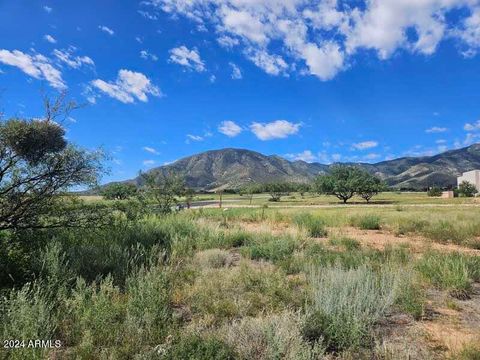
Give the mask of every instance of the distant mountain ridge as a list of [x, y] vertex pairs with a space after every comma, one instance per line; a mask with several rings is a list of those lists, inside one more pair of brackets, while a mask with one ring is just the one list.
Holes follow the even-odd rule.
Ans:
[[[290, 161], [276, 155], [267, 156], [257, 152], [244, 149], [228, 148], [224, 149], [207, 151], [180, 159], [171, 164], [166, 165], [149, 170], [149, 172], [160, 172], [165, 173], [172, 171], [185, 177], [187, 185], [196, 189], [211, 190], [221, 188], [237, 188], [249, 182], [257, 182], [262, 183], [274, 181], [280, 181], [303, 182], [310, 181], [319, 174], [328, 172], [330, 165], [300, 161]], [[449, 151], [432, 156], [414, 157], [405, 157], [373, 164], [365, 163], [355, 164], [382, 178], [387, 184], [396, 188], [411, 189], [423, 189], [434, 185], [442, 187], [456, 186], [456, 177], [467, 170], [480, 169], [480, 144], [475, 144], [468, 147]], [[140, 178], [128, 180], [139, 184]]]

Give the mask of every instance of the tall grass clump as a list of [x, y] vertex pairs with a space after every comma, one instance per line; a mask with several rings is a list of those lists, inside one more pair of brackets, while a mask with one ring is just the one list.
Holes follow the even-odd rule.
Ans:
[[377, 215], [372, 214], [369, 214], [365, 215], [354, 216], [350, 219], [350, 223], [353, 227], [354, 226], [363, 230], [379, 230], [381, 226], [381, 218]]
[[455, 224], [450, 221], [445, 220], [441, 220], [430, 224], [423, 229], [422, 234], [426, 237], [438, 242], [447, 243], [453, 243], [459, 245], [468, 245], [469, 241], [475, 236], [476, 232], [475, 227], [470, 224]]
[[226, 342], [235, 349], [240, 359], [256, 360], [271, 359], [298, 360], [312, 360], [321, 358], [323, 354], [323, 348], [319, 342], [315, 342], [311, 344], [302, 337], [302, 330], [305, 320], [304, 316], [292, 311], [286, 311], [281, 313], [253, 318], [249, 317], [236, 321], [221, 328], [220, 332], [224, 337]]
[[301, 228], [305, 229], [308, 233], [309, 236], [314, 237], [327, 237], [327, 231], [325, 227], [325, 222], [320, 217], [307, 213], [301, 213], [294, 215], [293, 220], [294, 223]]
[[265, 235], [257, 238], [254, 243], [245, 248], [244, 252], [246, 252], [251, 258], [256, 260], [261, 259], [267, 260], [276, 263], [292, 256], [294, 251], [298, 245], [296, 240], [292, 237], [288, 236], [284, 236], [278, 237], [269, 235]]
[[323, 269], [312, 268], [309, 273], [309, 282], [312, 288], [312, 295], [311, 300], [307, 307], [309, 317], [303, 330], [305, 337], [311, 340], [323, 339], [324, 344], [329, 351], [335, 352], [352, 348], [358, 348], [371, 344], [371, 332], [375, 322], [390, 310], [396, 301], [400, 287], [400, 283], [397, 272], [386, 270], [377, 273], [363, 265], [355, 269], [345, 269], [337, 265], [332, 267]]
[[472, 285], [472, 281], [478, 281], [480, 278], [480, 257], [469, 256], [458, 253], [443, 253], [432, 251], [425, 254], [419, 261], [416, 266], [417, 270], [430, 282], [439, 289], [451, 291], [452, 295], [461, 298], [468, 295], [471, 290]]

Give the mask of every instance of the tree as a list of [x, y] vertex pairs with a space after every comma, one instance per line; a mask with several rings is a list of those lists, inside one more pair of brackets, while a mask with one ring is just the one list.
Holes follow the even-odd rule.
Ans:
[[169, 213], [172, 211], [172, 207], [178, 202], [178, 198], [184, 194], [185, 190], [185, 183], [184, 178], [170, 171], [166, 173], [160, 172], [155, 172], [141, 173], [140, 178], [143, 185], [142, 188], [142, 195], [148, 199], [154, 201], [158, 207], [158, 210], [162, 213]]
[[108, 185], [103, 189], [102, 189], [101, 193], [104, 198], [108, 200], [125, 200], [130, 198], [134, 196], [137, 192], [137, 188], [134, 184], [128, 183], [115, 183]]
[[14, 118], [0, 122], [0, 230], [9, 229], [16, 230], [34, 228], [58, 227], [63, 225], [75, 226], [75, 219], [65, 212], [59, 211], [59, 207], [67, 202], [67, 198], [58, 196], [65, 193], [68, 189], [95, 185], [98, 178], [103, 169], [102, 164], [103, 154], [97, 151], [91, 152], [79, 148], [67, 142], [64, 128], [54, 120], [63, 117], [76, 107], [75, 103], [66, 102], [64, 92], [59, 97], [52, 101], [45, 97], [45, 117], [40, 120], [33, 120]]
[[252, 183], [244, 185], [240, 188], [239, 193], [243, 195], [244, 193], [248, 196], [250, 206], [252, 203], [254, 193], [255, 194], [261, 193], [264, 187], [260, 184]]
[[339, 165], [333, 165], [328, 174], [320, 175], [315, 179], [314, 186], [316, 191], [320, 194], [334, 195], [345, 203], [357, 193], [361, 187], [361, 183], [365, 176], [363, 171], [357, 167], [353, 166]]
[[306, 193], [310, 191], [311, 191], [311, 185], [307, 183], [300, 183], [296, 185], [296, 191], [300, 193], [301, 197], [303, 198], [305, 194]]
[[473, 197], [478, 192], [474, 184], [471, 183], [467, 181], [463, 181], [459, 186], [458, 188], [458, 192], [459, 196], [464, 197]]
[[379, 178], [373, 175], [366, 171], [362, 171], [362, 173], [359, 184], [359, 188], [357, 190], [357, 194], [362, 198], [368, 203], [371, 199], [371, 198], [384, 190], [386, 186]]
[[281, 200], [281, 197], [288, 195], [292, 189], [292, 185], [284, 182], [275, 182], [273, 183], [269, 183], [264, 186], [266, 192], [268, 192], [271, 197], [270, 201], [272, 201], [277, 202]]
[[431, 187], [427, 190], [427, 195], [431, 197], [438, 197], [442, 195], [442, 190], [439, 188], [435, 186]]
[[188, 209], [190, 209], [191, 205], [195, 195], [195, 193], [194, 189], [190, 188], [185, 188], [184, 193], [186, 204]]

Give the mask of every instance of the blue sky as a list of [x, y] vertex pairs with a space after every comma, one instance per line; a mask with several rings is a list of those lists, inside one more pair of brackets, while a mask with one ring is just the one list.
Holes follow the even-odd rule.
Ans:
[[103, 180], [124, 179], [135, 176], [139, 170], [161, 165], [198, 152], [226, 147], [248, 148], [267, 154], [278, 154], [287, 158], [326, 163], [337, 161], [356, 161], [375, 162], [402, 156], [428, 155], [473, 144], [480, 134], [480, 55], [480, 2], [475, 0], [380, 0], [362, 1], [248, 0], [52, 1], [0, 0], [0, 104], [6, 116], [40, 117], [42, 113], [41, 91], [53, 94], [66, 88], [69, 96], [88, 105], [75, 112], [65, 124], [70, 141], [87, 148], [103, 147], [111, 156], [111, 173]]

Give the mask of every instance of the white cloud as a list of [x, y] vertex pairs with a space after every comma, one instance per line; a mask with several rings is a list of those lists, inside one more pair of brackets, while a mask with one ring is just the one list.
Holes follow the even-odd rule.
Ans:
[[[480, 47], [480, 4], [477, 0], [363, 0], [352, 2], [325, 0], [313, 2], [302, 0], [180, 0], [150, 0], [146, 4], [176, 16], [183, 15], [205, 29], [208, 24], [216, 31], [218, 43], [225, 48], [240, 47], [245, 56], [269, 74], [278, 75], [298, 70], [303, 74], [310, 74], [327, 81], [353, 63], [352, 58], [359, 50], [368, 49], [374, 50], [380, 59], [387, 59], [400, 49], [429, 56], [434, 53], [442, 40], [450, 39], [462, 45], [458, 47], [462, 54], [473, 56]], [[452, 9], [456, 11], [455, 16], [451, 16]]]
[[473, 123], [466, 123], [464, 126], [464, 130], [467, 131], [473, 131], [480, 130], [480, 120], [477, 121]]
[[364, 160], [366, 161], [370, 161], [380, 158], [380, 155], [376, 153], [370, 153], [364, 156], [363, 157]]
[[44, 34], [44, 39], [49, 42], [53, 44], [55, 44], [57, 41], [54, 37], [48, 34], [46, 34], [45, 36]]
[[159, 18], [154, 14], [152, 14], [147, 11], [139, 10], [138, 9], [138, 13], [145, 18], [151, 20], [156, 20]]
[[205, 71], [205, 65], [201, 59], [199, 52], [195, 49], [190, 50], [185, 46], [179, 46], [181, 47], [174, 48], [170, 50], [170, 61], [186, 67], [194, 70], [198, 72], [202, 72]]
[[43, 5], [43, 9], [48, 13], [51, 13], [53, 9], [50, 7], [46, 5], [44, 7]]
[[199, 142], [204, 140], [204, 137], [197, 135], [187, 134], [186, 137], [187, 137], [187, 141], [190, 140]]
[[313, 154], [311, 150], [304, 150], [303, 152], [295, 154], [286, 154], [285, 156], [290, 159], [297, 161], [299, 160], [302, 161], [309, 162], [307, 163], [313, 162], [317, 160], [317, 157]]
[[240, 43], [238, 39], [225, 35], [224, 35], [217, 38], [217, 42], [223, 47], [227, 48], [231, 48], [239, 44]]
[[229, 137], [235, 137], [241, 133], [242, 132], [242, 128], [234, 122], [229, 120], [225, 121], [222, 121], [219, 126], [218, 129], [219, 132]]
[[124, 69], [121, 69], [118, 73], [117, 79], [113, 82], [109, 82], [99, 79], [94, 80], [90, 83], [98, 89], [112, 97], [124, 103], [133, 103], [137, 99], [143, 102], [148, 102], [148, 95], [158, 97], [162, 95], [162, 94], [159, 88], [151, 83], [151, 80], [147, 78], [144, 74]]
[[111, 29], [108, 27], [104, 25], [99, 25], [98, 28], [102, 31], [110, 35], [111, 36], [115, 34], [115, 32]]
[[152, 60], [153, 61], [158, 61], [158, 57], [154, 54], [150, 53], [146, 50], [141, 50], [140, 53], [140, 57], [147, 60], [148, 59]]
[[234, 63], [230, 62], [229, 64], [232, 69], [232, 71], [231, 78], [236, 80], [241, 79], [243, 78], [242, 73], [239, 67]]
[[251, 49], [247, 51], [248, 53], [247, 57], [256, 65], [262, 69], [267, 73], [273, 75], [278, 75], [284, 73], [288, 69], [288, 65], [281, 56], [271, 55], [264, 50], [255, 50]]
[[152, 147], [145, 146], [141, 148], [143, 149], [143, 150], [147, 152], [155, 155], [159, 155], [160, 154], [156, 149]]
[[376, 141], [363, 141], [365, 142], [356, 143], [352, 144], [352, 148], [358, 150], [363, 150], [373, 148], [378, 146], [378, 142]]
[[442, 133], [447, 131], [448, 129], [444, 127], [441, 127], [435, 126], [430, 128], [429, 128], [424, 131], [427, 133]]
[[61, 71], [57, 69], [51, 64], [49, 59], [40, 54], [29, 55], [17, 50], [10, 51], [3, 49], [0, 52], [0, 63], [16, 67], [33, 78], [46, 80], [51, 86], [57, 89], [63, 89], [67, 88], [65, 82], [63, 81]]
[[94, 61], [90, 57], [86, 56], [76, 56], [73, 54], [76, 49], [74, 47], [70, 47], [67, 49], [63, 49], [59, 50], [54, 48], [53, 54], [60, 62], [64, 63], [70, 67], [75, 69], [79, 68], [83, 65], [87, 65], [94, 66]]
[[268, 123], [263, 123], [253, 122], [250, 126], [251, 131], [256, 135], [256, 137], [263, 141], [268, 140], [285, 138], [291, 135], [298, 133], [301, 125], [300, 123], [292, 123], [288, 121], [284, 120], [278, 120]]

